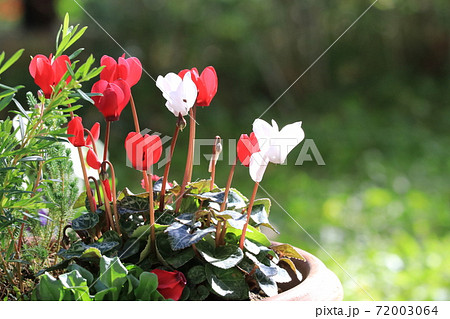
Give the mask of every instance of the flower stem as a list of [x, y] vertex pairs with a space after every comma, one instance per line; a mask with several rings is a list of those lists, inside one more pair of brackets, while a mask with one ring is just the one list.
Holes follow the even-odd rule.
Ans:
[[119, 218], [117, 210], [117, 200], [116, 196], [117, 196], [116, 190], [115, 173], [114, 168], [111, 162], [110, 162], [106, 160], [101, 164], [103, 165], [107, 163], [111, 170], [112, 182], [112, 192], [113, 202], [114, 222], [114, 226], [118, 234], [121, 236], [121, 234], [119, 222]]
[[140, 132], [140, 128], [138, 118], [135, 103], [132, 94], [130, 96], [130, 102], [133, 118], [135, 129], [136, 132]]
[[[132, 113], [135, 130], [138, 133], [140, 133], [140, 127], [138, 117], [134, 100], [134, 99], [131, 93], [130, 98], [130, 102]], [[144, 181], [146, 180], [146, 176], [147, 176], [145, 171], [142, 172]], [[148, 190], [147, 188], [147, 184], [146, 186], [146, 190]]]
[[85, 162], [81, 147], [77, 147], [78, 152], [81, 165], [82, 169], [84, 184], [85, 184], [86, 192], [89, 202], [89, 204], [91, 212], [95, 212], [95, 203], [92, 194], [87, 173]]
[[173, 155], [179, 131], [179, 127], [177, 124], [175, 130], [171, 143], [169, 158], [167, 163], [165, 167], [163, 179], [161, 189], [160, 198], [159, 211], [163, 212], [165, 205], [165, 198], [166, 186], [168, 179], [169, 172]]
[[[227, 201], [233, 178], [234, 174], [235, 168], [237, 164], [238, 157], [236, 157], [231, 167], [228, 178], [227, 183], [225, 188], [224, 197], [223, 201], [220, 207], [220, 211], [224, 211], [226, 209]], [[226, 225], [227, 227], [226, 221], [224, 221], [217, 224], [216, 239], [216, 246], [219, 246], [224, 244], [224, 240], [226, 233]]]
[[211, 174], [210, 189], [211, 191], [214, 187], [215, 176], [217, 159], [222, 150], [221, 138], [218, 136], [216, 136], [214, 145], [213, 146], [213, 152], [212, 157], [210, 161], [209, 171]]
[[108, 148], [109, 144], [110, 131], [111, 125], [111, 121], [106, 121], [106, 126], [105, 139], [104, 146], [103, 161], [106, 161], [107, 157]]
[[231, 185], [233, 179], [234, 173], [238, 158], [236, 157], [232, 166], [231, 167], [228, 178], [226, 186], [224, 195], [224, 199], [221, 205], [220, 210], [220, 211], [224, 211], [226, 207], [228, 196]]
[[155, 251], [156, 245], [155, 224], [154, 208], [153, 189], [153, 185], [152, 181], [151, 174], [147, 177], [149, 188], [148, 186], [149, 200], [149, 205], [150, 225], [150, 233], [151, 247], [151, 251]]
[[195, 105], [189, 110], [190, 120], [190, 132], [188, 150], [187, 158], [186, 163], [185, 172], [179, 196], [180, 197], [177, 201], [175, 213], [178, 213], [181, 206], [182, 201], [180, 196], [183, 196], [185, 192], [186, 186], [191, 180], [192, 176], [193, 157], [194, 153], [195, 133], [195, 121], [196, 107]]
[[244, 245], [245, 236], [250, 219], [251, 214], [253, 205], [255, 199], [259, 184], [259, 182], [255, 182], [254, 188], [253, 191], [247, 210], [247, 219], [245, 224], [243, 228], [240, 240], [240, 248], [243, 249]]

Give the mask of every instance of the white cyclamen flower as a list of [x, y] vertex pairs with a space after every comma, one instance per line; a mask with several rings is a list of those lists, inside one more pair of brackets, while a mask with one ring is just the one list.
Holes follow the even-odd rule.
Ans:
[[287, 125], [280, 130], [276, 122], [272, 119], [272, 125], [260, 119], [256, 119], [253, 124], [253, 131], [258, 141], [260, 152], [253, 153], [250, 159], [249, 169], [251, 178], [256, 182], [260, 182], [262, 179], [267, 166], [269, 162], [276, 164], [280, 164], [284, 163], [290, 151], [304, 139], [305, 135], [303, 130], [301, 127], [302, 122], [300, 121]]
[[191, 77], [191, 73], [187, 72], [184, 76], [183, 79], [175, 73], [169, 73], [164, 77], [158, 76], [156, 83], [156, 85], [162, 92], [164, 97], [167, 101], [165, 105], [174, 115], [178, 117], [180, 113], [183, 116], [187, 115], [190, 109], [195, 103], [197, 95], [197, 88]]

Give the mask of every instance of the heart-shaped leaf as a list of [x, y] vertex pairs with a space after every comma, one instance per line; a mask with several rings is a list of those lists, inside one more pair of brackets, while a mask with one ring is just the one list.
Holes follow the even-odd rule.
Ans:
[[91, 212], [84, 214], [77, 218], [73, 220], [72, 221], [72, 229], [76, 231], [82, 230], [86, 230], [90, 229], [94, 227], [98, 224], [99, 220], [99, 217], [97, 213], [94, 213]]
[[204, 237], [208, 234], [216, 231], [214, 226], [209, 227], [205, 229], [193, 229], [187, 225], [178, 222], [174, 222], [171, 226], [168, 227], [166, 231], [169, 236], [170, 243], [173, 250], [178, 250], [183, 249], [197, 243]]
[[207, 264], [205, 269], [208, 282], [212, 291], [225, 299], [230, 300], [244, 300], [249, 298], [249, 293], [248, 286], [245, 280], [244, 274], [235, 268], [225, 269], [218, 268], [211, 265], [212, 264]]
[[242, 259], [245, 256], [239, 246], [232, 245], [228, 245], [216, 247], [212, 246], [207, 241], [201, 241], [196, 244], [197, 249], [204, 259], [211, 264], [216, 267], [224, 269], [228, 269], [233, 267], [239, 263]]

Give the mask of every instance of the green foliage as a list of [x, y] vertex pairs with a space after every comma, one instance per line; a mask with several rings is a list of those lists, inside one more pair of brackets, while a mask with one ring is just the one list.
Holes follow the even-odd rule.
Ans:
[[111, 258], [104, 256], [100, 259], [99, 268], [99, 275], [92, 273], [88, 270], [78, 265], [73, 264], [67, 268], [68, 272], [61, 275], [56, 279], [46, 272], [40, 277], [40, 281], [33, 293], [34, 300], [51, 301], [93, 301], [107, 300], [114, 301], [125, 300], [160, 301], [165, 299], [157, 290], [158, 284], [158, 279], [155, 274], [136, 269], [137, 266], [129, 267], [125, 267], [117, 257]]

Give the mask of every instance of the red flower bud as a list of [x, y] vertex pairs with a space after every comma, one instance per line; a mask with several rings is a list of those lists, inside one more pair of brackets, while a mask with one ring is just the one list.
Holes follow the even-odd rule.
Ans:
[[[42, 90], [46, 98], [49, 98], [53, 91], [53, 87], [58, 84], [63, 76], [67, 71], [67, 67], [66, 62], [70, 64], [70, 60], [68, 56], [64, 55], [60, 56], [52, 61], [52, 55], [48, 59], [46, 56], [39, 54], [34, 57], [30, 63], [29, 67], [29, 71], [35, 82]], [[65, 82], [69, 83], [71, 79], [70, 75]]]
[[190, 71], [192, 80], [197, 86], [198, 93], [196, 101], [196, 105], [201, 106], [209, 106], [211, 102], [217, 91], [218, 85], [218, 80], [217, 75], [215, 69], [211, 66], [207, 66], [203, 71], [200, 76], [196, 67], [189, 70], [187, 69], [180, 71], [178, 75], [183, 78], [186, 73]]
[[125, 59], [125, 53], [123, 56], [118, 58], [118, 63], [112, 57], [105, 55], [101, 58], [101, 66], [105, 66], [100, 75], [100, 79], [105, 80], [109, 82], [113, 82], [118, 79], [121, 79], [127, 82], [130, 88], [136, 84], [140, 79], [142, 74], [142, 65], [138, 58], [132, 57]]
[[155, 164], [160, 159], [162, 152], [162, 146], [161, 139], [156, 135], [151, 135], [145, 134], [143, 137], [140, 133], [134, 132], [130, 132], [127, 137], [125, 143], [126, 153], [134, 168], [138, 170], [143, 170], [147, 171], [151, 165]]
[[250, 134], [250, 138], [247, 134], [242, 134], [237, 144], [237, 154], [239, 159], [243, 165], [248, 167], [250, 163], [250, 158], [253, 153], [258, 152], [260, 151], [258, 141], [254, 133], [253, 132]]
[[113, 82], [109, 82], [105, 80], [100, 80], [94, 84], [91, 90], [91, 93], [100, 93], [104, 96], [92, 96], [95, 105], [104, 116], [107, 121], [115, 121], [119, 120], [120, 115], [122, 111], [129, 102], [131, 93], [129, 85], [123, 79], [118, 79]]
[[183, 273], [176, 270], [172, 272], [159, 269], [151, 270], [151, 272], [157, 275], [158, 279], [158, 285], [157, 290], [164, 298], [168, 299], [172, 299], [176, 301], [180, 299], [184, 288], [187, 282], [185, 277]]

